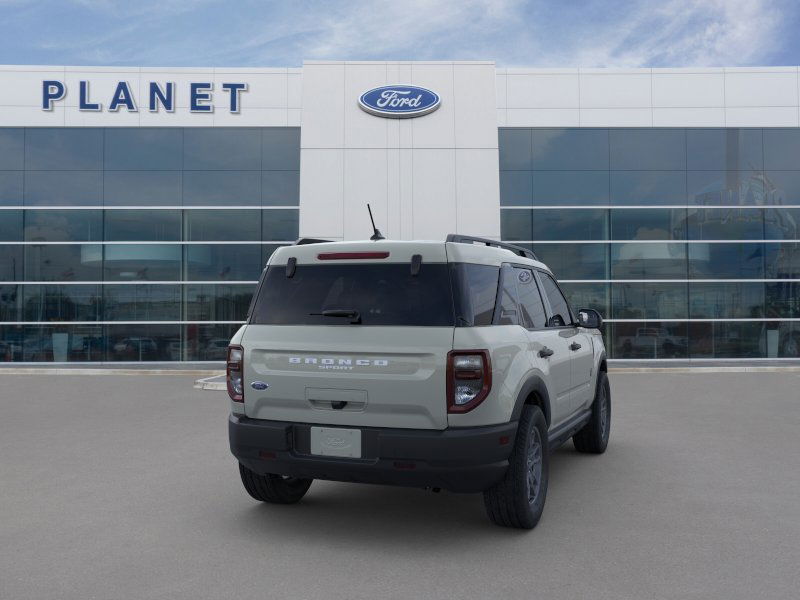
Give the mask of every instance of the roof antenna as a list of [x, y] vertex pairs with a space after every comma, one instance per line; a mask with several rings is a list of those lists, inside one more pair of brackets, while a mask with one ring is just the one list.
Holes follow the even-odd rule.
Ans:
[[372, 213], [371, 208], [369, 203], [367, 203], [368, 210], [374, 232], [370, 239], [370, 240], [375, 241], [381, 240], [385, 239], [385, 238], [378, 229], [375, 225], [374, 219]]

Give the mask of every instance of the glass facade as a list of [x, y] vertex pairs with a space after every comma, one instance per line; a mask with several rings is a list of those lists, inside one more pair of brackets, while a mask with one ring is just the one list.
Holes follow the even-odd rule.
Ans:
[[214, 128], [0, 128], [0, 361], [66, 362], [81, 361], [223, 361], [228, 341], [244, 319], [255, 284], [269, 255], [278, 246], [298, 238], [300, 128]]
[[554, 271], [575, 308], [596, 308], [605, 318], [604, 332], [610, 359], [703, 358], [800, 358], [800, 129], [582, 128], [502, 128], [499, 134], [502, 239], [531, 247]]

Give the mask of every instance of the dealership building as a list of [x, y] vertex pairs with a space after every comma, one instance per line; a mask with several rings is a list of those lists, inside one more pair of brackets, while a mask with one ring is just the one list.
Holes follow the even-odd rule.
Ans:
[[228, 340], [243, 321], [258, 278], [273, 249], [302, 237], [342, 240], [366, 239], [372, 232], [365, 204], [370, 203], [378, 226], [389, 239], [442, 239], [451, 232], [498, 239], [530, 247], [555, 272], [575, 308], [594, 307], [605, 317], [604, 331], [610, 359], [797, 359], [800, 355], [800, 76], [797, 68], [577, 69], [497, 68], [493, 62], [308, 62], [301, 68], [200, 68], [0, 66], [0, 360], [24, 363], [222, 361]]

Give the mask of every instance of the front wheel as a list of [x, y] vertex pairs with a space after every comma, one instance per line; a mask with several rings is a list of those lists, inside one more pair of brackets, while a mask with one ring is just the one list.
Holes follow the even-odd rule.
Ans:
[[610, 396], [610, 387], [607, 374], [601, 370], [598, 374], [598, 379], [595, 396], [592, 406], [589, 420], [580, 431], [573, 436], [573, 442], [577, 451], [584, 453], [603, 454], [608, 444], [610, 433], [611, 407]]
[[296, 503], [305, 495], [313, 480], [289, 477], [273, 474], [260, 475], [247, 468], [240, 463], [239, 469], [242, 482], [249, 495], [255, 499], [264, 502], [280, 504], [291, 504]]
[[494, 523], [501, 526], [528, 529], [535, 527], [543, 513], [549, 478], [549, 458], [547, 425], [544, 416], [539, 407], [526, 404], [523, 410], [509, 463], [509, 467], [502, 481], [484, 492], [484, 501], [487, 514]]

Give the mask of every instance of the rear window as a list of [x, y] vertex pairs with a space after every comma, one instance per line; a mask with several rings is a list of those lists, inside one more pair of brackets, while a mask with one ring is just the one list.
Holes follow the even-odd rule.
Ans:
[[358, 311], [362, 325], [403, 326], [453, 326], [455, 321], [448, 264], [422, 264], [417, 276], [412, 276], [410, 263], [359, 264], [297, 265], [293, 277], [286, 277], [286, 266], [272, 266], [268, 268], [254, 304], [250, 323], [270, 325], [350, 325], [350, 319], [312, 314], [330, 310]]

